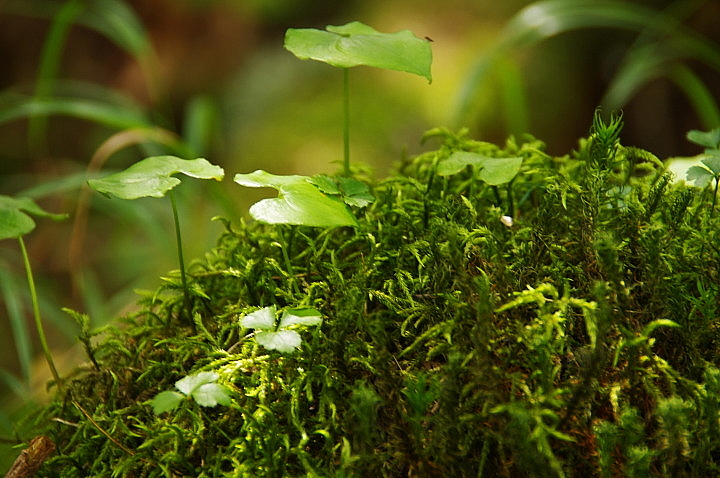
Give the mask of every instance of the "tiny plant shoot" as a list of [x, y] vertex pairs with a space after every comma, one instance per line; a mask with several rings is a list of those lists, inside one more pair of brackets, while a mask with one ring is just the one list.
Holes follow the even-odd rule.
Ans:
[[195, 402], [204, 407], [213, 407], [219, 404], [227, 406], [232, 402], [227, 387], [217, 383], [219, 376], [216, 372], [201, 372], [187, 376], [177, 381], [174, 386], [180, 391], [167, 391], [161, 392], [154, 397], [150, 402], [156, 415], [176, 409], [184, 399], [188, 399], [192, 398]]
[[391, 70], [406, 72], [421, 76], [431, 82], [432, 51], [428, 40], [415, 37], [410, 31], [406, 30], [394, 33], [381, 33], [360, 22], [353, 22], [340, 26], [327, 26], [325, 31], [316, 29], [287, 29], [284, 45], [286, 49], [302, 60], [310, 59], [323, 62], [336, 67], [343, 68], [344, 80], [343, 96], [344, 114], [343, 132], [344, 148], [344, 156], [343, 160], [345, 177], [350, 175], [349, 118], [349, 68], [362, 65]]
[[240, 322], [243, 327], [255, 329], [255, 338], [256, 342], [269, 350], [276, 350], [282, 353], [290, 353], [300, 346], [302, 340], [295, 328], [320, 325], [322, 321], [321, 313], [317, 310], [312, 308], [304, 308], [288, 309], [284, 311], [278, 322], [278, 317], [275, 306], [268, 306], [245, 315]]
[[690, 141], [706, 148], [703, 154], [698, 157], [700, 164], [691, 166], [687, 171], [687, 180], [693, 181], [695, 185], [701, 188], [705, 188], [712, 184], [713, 180], [715, 185], [712, 198], [711, 213], [713, 214], [717, 199], [718, 187], [720, 184], [720, 127], [707, 132], [695, 130], [688, 132], [687, 137]]
[[190, 300], [182, 249], [182, 245], [178, 213], [175, 199], [171, 190], [182, 181], [171, 175], [181, 173], [191, 177], [203, 179], [214, 179], [220, 181], [224, 178], [224, 170], [220, 167], [212, 164], [203, 158], [186, 160], [173, 156], [156, 156], [147, 158], [134, 164], [123, 171], [98, 179], [92, 179], [87, 182], [93, 189], [109, 197], [113, 196], [124, 199], [136, 199], [142, 197], [162, 197], [168, 192], [171, 203], [176, 233], [176, 239], [182, 284], [186, 304], [189, 308]]
[[19, 243], [27, 278], [33, 310], [36, 328], [44, 355], [56, 384], [61, 387], [62, 382], [51, 354], [46, 338], [40, 314], [39, 305], [34, 279], [26, 247], [23, 239], [24, 235], [35, 229], [35, 221], [29, 216], [45, 217], [57, 220], [65, 219], [68, 215], [47, 213], [30, 198], [16, 198], [0, 195], [0, 239], [16, 238]]
[[357, 220], [347, 206], [363, 207], [374, 200], [366, 184], [352, 178], [341, 178], [337, 180], [324, 175], [309, 177], [297, 175], [274, 175], [261, 170], [246, 174], [236, 174], [233, 181], [245, 187], [270, 187], [278, 190], [278, 197], [259, 201], [250, 207], [250, 215], [257, 220], [273, 224], [287, 224], [320, 227], [357, 226]]

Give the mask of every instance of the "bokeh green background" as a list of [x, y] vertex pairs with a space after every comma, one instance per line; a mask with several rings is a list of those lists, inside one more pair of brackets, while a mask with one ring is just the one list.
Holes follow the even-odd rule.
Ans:
[[[60, 309], [67, 306], [88, 315], [98, 327], [133, 309], [137, 289], [153, 289], [164, 273], [177, 267], [170, 209], [166, 201], [151, 199], [128, 202], [89, 195], [87, 226], [78, 228], [77, 214], [89, 163], [109, 147], [102, 170], [119, 170], [148, 155], [168, 151], [155, 141], [136, 142], [149, 134], [66, 114], [34, 117], [20, 107], [34, 98], [94, 99], [111, 105], [121, 115], [130, 112], [177, 138], [187, 151], [226, 168], [226, 182], [210, 185], [188, 180], [177, 190], [187, 258], [199, 258], [211, 248], [222, 226], [210, 219], [218, 214], [238, 222], [260, 193], [238, 187], [230, 180], [235, 173], [263, 169], [276, 174], [335, 173], [342, 153], [342, 73], [326, 65], [298, 60], [282, 48], [286, 28], [337, 25], [359, 20], [385, 33], [405, 29], [433, 40], [433, 83], [402, 73], [356, 68], [351, 73], [351, 143], [353, 163], [366, 165], [377, 178], [388, 174], [396, 160], [423, 151], [422, 134], [433, 127], [468, 128], [473, 138], [502, 143], [509, 134], [530, 133], [546, 141], [550, 154], [568, 154], [587, 131], [596, 106], [623, 109], [626, 126], [621, 141], [652, 151], [661, 158], [698, 153], [684, 138], [688, 129], [720, 127], [717, 110], [720, 93], [720, 4], [713, 1], [552, 1], [548, 2], [472, 0], [427, 1], [217, 0], [91, 1], [11, 0], [0, 3], [0, 194], [33, 196], [49, 211], [72, 213], [63, 224], [41, 220], [27, 242], [60, 370], [68, 372], [84, 359], [74, 339], [79, 327]], [[0, 247], [0, 436], [6, 460], [17, 453], [12, 442], [28, 438], [19, 421], [29, 413], [29, 404], [42, 399], [48, 375], [31, 328], [29, 299], [17, 243], [4, 240]], [[644, 28], [630, 21], [635, 7], [651, 13]], [[139, 42], [142, 48], [118, 44], [117, 37]]]

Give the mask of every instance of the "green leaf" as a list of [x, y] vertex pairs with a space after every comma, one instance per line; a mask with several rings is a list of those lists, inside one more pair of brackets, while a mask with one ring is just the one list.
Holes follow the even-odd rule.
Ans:
[[178, 407], [178, 406], [185, 397], [180, 393], [173, 391], [165, 391], [157, 394], [150, 402], [156, 415], [173, 410]]
[[280, 330], [275, 332], [267, 331], [256, 332], [255, 338], [258, 343], [269, 350], [276, 350], [282, 353], [286, 353], [293, 352], [301, 343], [301, 337], [295, 330]]
[[268, 306], [248, 314], [241, 319], [241, 325], [246, 328], [262, 329], [267, 330], [275, 330], [276, 309], [275, 306]]
[[310, 182], [316, 186], [320, 191], [324, 193], [333, 195], [337, 195], [341, 194], [338, 182], [332, 178], [324, 174], [319, 174], [310, 178]]
[[226, 388], [218, 383], [206, 383], [193, 390], [192, 397], [199, 405], [206, 407], [213, 407], [219, 404], [227, 406], [231, 404], [231, 399]]
[[431, 72], [432, 54], [430, 43], [426, 40], [417, 38], [408, 30], [392, 33], [381, 33], [366, 25], [359, 22], [353, 22], [340, 26], [327, 26], [326, 31], [314, 29], [287, 29], [284, 46], [298, 58], [317, 60], [337, 67], [346, 68], [363, 65], [415, 74], [432, 81]]
[[712, 181], [714, 177], [711, 171], [704, 167], [698, 165], [694, 165], [687, 169], [686, 178], [689, 181], [693, 181], [695, 185], [701, 188], [705, 187]]
[[710, 131], [706, 132], [696, 130], [692, 130], [687, 133], [687, 139], [692, 142], [701, 146], [712, 149], [716, 149], [720, 148], [720, 128], [716, 128]]
[[370, 192], [368, 185], [354, 178], [348, 177], [340, 177], [338, 180], [344, 202], [350, 206], [363, 207], [367, 206], [375, 200], [374, 196]]
[[456, 174], [468, 166], [472, 166], [479, 169], [478, 178], [491, 185], [498, 185], [506, 183], [510, 181], [519, 173], [522, 162], [522, 158], [518, 157], [498, 158], [486, 156], [471, 152], [457, 151], [447, 158], [441, 161], [437, 167], [437, 174], [444, 176]]
[[32, 231], [35, 227], [35, 222], [28, 214], [40, 217], [50, 218], [56, 220], [60, 220], [66, 218], [67, 214], [53, 214], [45, 211], [31, 199], [23, 197], [19, 198], [9, 197], [11, 196], [0, 195], [0, 239], [14, 238], [18, 238]]
[[99, 192], [109, 196], [114, 196], [125, 199], [134, 199], [142, 197], [163, 197], [165, 193], [179, 184], [180, 180], [171, 175], [178, 173], [182, 173], [188, 176], [197, 178], [222, 180], [224, 173], [223, 169], [218, 166], [213, 165], [203, 158], [199, 158], [192, 160], [186, 160], [173, 156], [157, 156], [147, 158], [131, 166], [125, 170], [102, 178], [89, 180], [88, 183], [91, 187]]
[[191, 395], [200, 387], [206, 384], [215, 382], [220, 376], [214, 372], [200, 372], [193, 375], [189, 375], [179, 380], [175, 384], [176, 388], [186, 395]]
[[289, 224], [322, 227], [349, 226], [357, 226], [357, 220], [341, 200], [324, 194], [310, 182], [311, 178], [296, 175], [282, 176], [274, 175], [261, 170], [248, 174], [237, 174], [234, 179], [238, 184], [249, 187], [271, 187], [278, 190], [278, 198], [264, 199], [254, 204], [250, 209], [250, 214], [257, 220], [273, 224]]
[[716, 154], [707, 157], [701, 161], [713, 174], [715, 176], [720, 176], [720, 155]]
[[315, 326], [322, 323], [322, 316], [320, 312], [313, 308], [304, 308], [300, 309], [289, 309], [284, 312], [279, 325], [279, 329], [288, 328], [294, 326]]
[[347, 205], [358, 207], [365, 207], [374, 201], [375, 199], [370, 192], [368, 185], [354, 178], [346, 177], [333, 178], [323, 174], [318, 174], [308, 180], [317, 187], [321, 192], [332, 195], [339, 195]]

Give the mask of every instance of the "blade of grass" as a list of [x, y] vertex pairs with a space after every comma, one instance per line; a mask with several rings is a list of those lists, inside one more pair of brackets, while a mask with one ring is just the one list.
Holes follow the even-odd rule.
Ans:
[[36, 327], [43, 352], [46, 360], [56, 384], [56, 386], [61, 387], [62, 382], [54, 362], [46, 337], [40, 314], [40, 311], [35, 284], [27, 250], [21, 235], [18, 238], [25, 267], [30, 294], [32, 303], [33, 311]]
[[[20, 299], [20, 294], [16, 285], [15, 278], [10, 274], [0, 274], [0, 289], [7, 311], [13, 338], [13, 343], [16, 349], [22, 380], [25, 384], [29, 383], [33, 358], [32, 347], [29, 330], [22, 312], [22, 305]], [[12, 270], [9, 264], [3, 264], [3, 270], [8, 271]]]
[[[0, 113], [0, 123], [12, 121], [28, 117], [33, 121], [33, 118], [42, 118], [52, 115], [65, 115], [91, 121], [118, 129], [145, 128], [152, 126], [141, 112], [131, 110], [108, 103], [92, 100], [76, 98], [39, 98], [35, 97], [17, 101], [13, 104], [4, 105]], [[34, 134], [38, 134], [42, 130], [37, 130]]]
[[705, 128], [710, 129], [717, 127], [720, 123], [720, 111], [717, 101], [705, 83], [692, 71], [687, 67], [683, 65], [675, 65], [671, 70], [668, 77], [684, 92], [686, 97], [692, 105]]
[[[506, 61], [515, 52], [535, 45], [549, 38], [574, 30], [592, 28], [606, 28], [636, 31], [646, 38], [650, 35], [664, 40], [683, 56], [701, 61], [715, 69], [720, 69], [720, 51], [715, 44], [681, 24], [678, 19], [670, 14], [633, 4], [612, 0], [592, 2], [579, 2], [571, 0], [547, 0], [533, 3], [520, 11], [510, 20], [499, 42], [491, 49], [480, 56], [470, 71], [465, 82], [459, 89], [454, 116], [456, 126], [465, 123], [476, 105], [478, 94], [482, 87], [488, 84], [489, 78], [496, 74], [499, 62]], [[622, 79], [630, 81], [632, 77]]]
[[344, 148], [343, 153], [343, 163], [345, 176], [351, 176], [350, 165], [350, 141], [349, 137], [350, 123], [350, 104], [349, 81], [349, 68], [343, 68], [343, 108], [344, 112], [343, 135], [343, 142]]
[[[52, 95], [53, 83], [58, 71], [63, 49], [70, 29], [75, 18], [83, 8], [83, 2], [79, 0], [71, 0], [65, 3], [53, 20], [42, 50], [35, 93], [35, 100], [42, 100]], [[47, 122], [43, 115], [31, 115], [28, 128], [28, 139], [30, 150], [33, 154], [43, 153], [44, 145], [44, 139]]]

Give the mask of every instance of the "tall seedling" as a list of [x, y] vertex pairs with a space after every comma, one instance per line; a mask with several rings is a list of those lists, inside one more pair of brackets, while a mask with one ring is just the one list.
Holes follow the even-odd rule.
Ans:
[[35, 221], [29, 216], [46, 217], [58, 220], [63, 219], [68, 216], [61, 214], [52, 214], [45, 211], [32, 200], [28, 198], [16, 198], [0, 195], [0, 239], [16, 238], [19, 243], [27, 278], [34, 315], [35, 323], [41, 346], [52, 375], [57, 385], [61, 386], [61, 381], [47, 342], [41, 318], [38, 299], [32, 270], [23, 236], [35, 229]]
[[344, 81], [343, 95], [344, 113], [344, 153], [343, 162], [345, 175], [350, 176], [349, 117], [349, 68], [362, 65], [411, 73], [424, 77], [431, 83], [431, 73], [432, 53], [429, 40], [417, 38], [408, 30], [392, 33], [381, 33], [366, 25], [359, 22], [352, 22], [341, 26], [327, 26], [325, 31], [316, 29], [287, 29], [284, 46], [298, 58], [320, 61], [343, 69]]
[[182, 285], [186, 304], [189, 313], [190, 296], [187, 281], [183, 256], [179, 219], [176, 202], [171, 190], [182, 181], [171, 175], [178, 173], [182, 173], [188, 176], [203, 179], [214, 179], [220, 181], [224, 178], [224, 170], [220, 167], [212, 164], [203, 158], [199, 158], [192, 160], [186, 160], [173, 156], [157, 156], [147, 158], [129, 167], [125, 170], [99, 179], [92, 179], [88, 181], [89, 186], [103, 194], [125, 199], [136, 199], [142, 197], [163, 197], [167, 192], [170, 198], [175, 226], [176, 238]]

